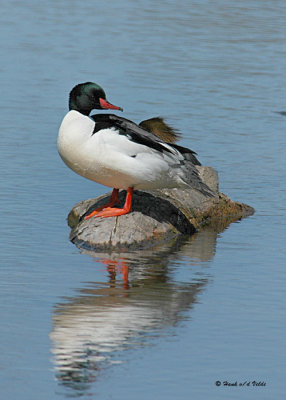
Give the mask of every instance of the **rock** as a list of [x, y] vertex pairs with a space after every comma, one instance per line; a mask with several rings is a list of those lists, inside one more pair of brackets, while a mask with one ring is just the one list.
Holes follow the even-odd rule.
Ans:
[[[84, 248], [97, 250], [132, 249], [145, 248], [158, 242], [172, 238], [179, 234], [191, 235], [199, 228], [206, 226], [218, 226], [219, 231], [222, 224], [228, 224], [243, 217], [254, 213], [254, 209], [244, 204], [231, 201], [226, 195], [218, 192], [218, 174], [210, 167], [197, 167], [202, 180], [217, 194], [213, 197], [208, 197], [195, 190], [170, 189], [147, 191], [134, 191], [132, 207], [132, 212], [121, 217], [83, 219], [85, 214], [107, 202], [111, 193], [106, 194], [95, 199], [85, 200], [75, 205], [68, 215], [68, 223], [71, 228], [70, 240], [77, 245]], [[126, 191], [121, 191], [119, 195], [121, 208], [125, 202]]]

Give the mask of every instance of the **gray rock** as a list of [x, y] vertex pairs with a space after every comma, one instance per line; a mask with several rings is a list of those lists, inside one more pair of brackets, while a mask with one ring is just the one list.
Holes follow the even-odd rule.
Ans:
[[[131, 213], [119, 217], [83, 219], [84, 215], [106, 203], [110, 196], [111, 192], [95, 199], [86, 200], [76, 204], [70, 212], [68, 218], [69, 225], [72, 229], [70, 235], [70, 240], [81, 247], [100, 251], [111, 249], [132, 249], [145, 248], [161, 241], [169, 239], [180, 234], [191, 235], [199, 228], [210, 224], [214, 226], [224, 223], [228, 223], [253, 213], [253, 208], [241, 203], [233, 202], [226, 196], [218, 191], [218, 173], [210, 167], [197, 167], [201, 178], [215, 193], [215, 197], [208, 197], [195, 190], [169, 189], [149, 191], [134, 191]], [[125, 202], [126, 191], [121, 191], [119, 195], [121, 208]]]

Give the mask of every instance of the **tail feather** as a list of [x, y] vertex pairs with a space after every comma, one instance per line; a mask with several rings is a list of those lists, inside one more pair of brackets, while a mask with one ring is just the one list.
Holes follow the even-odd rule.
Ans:
[[184, 182], [187, 186], [199, 192], [208, 197], [215, 197], [216, 195], [214, 191], [210, 189], [208, 185], [204, 183], [199, 174], [198, 170], [194, 164], [190, 161], [186, 160], [184, 160], [183, 164], [180, 169], [179, 172], [180, 177]]

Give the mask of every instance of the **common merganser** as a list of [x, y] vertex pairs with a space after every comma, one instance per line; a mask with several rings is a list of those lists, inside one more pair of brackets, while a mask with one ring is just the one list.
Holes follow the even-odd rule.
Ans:
[[[113, 114], [98, 114], [89, 116], [92, 109], [110, 109], [123, 111], [121, 107], [113, 105], [107, 101], [104, 90], [98, 84], [87, 82], [76, 85], [69, 94], [69, 111], [64, 118], [59, 129], [58, 140], [58, 150], [61, 157], [68, 167], [83, 177], [113, 188], [111, 198], [107, 204], [97, 209], [85, 217], [85, 219], [95, 216], [103, 218], [127, 214], [131, 209], [133, 189], [144, 189], [149, 190], [167, 188], [192, 188], [212, 197], [213, 193], [201, 180], [195, 165], [199, 163], [195, 156], [193, 151], [181, 146], [167, 143], [146, 129], [129, 120]], [[113, 208], [115, 204], [119, 202], [118, 193], [119, 189], [127, 190], [126, 200], [123, 208]]]

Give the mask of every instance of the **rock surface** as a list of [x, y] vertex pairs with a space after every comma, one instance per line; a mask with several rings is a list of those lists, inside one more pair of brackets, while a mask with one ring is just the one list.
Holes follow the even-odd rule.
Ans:
[[[147, 191], [134, 191], [132, 207], [132, 212], [123, 216], [110, 218], [92, 218], [84, 221], [83, 216], [87, 213], [107, 202], [111, 193], [106, 194], [95, 199], [85, 200], [76, 204], [70, 212], [68, 218], [68, 223], [71, 228], [70, 240], [77, 245], [84, 248], [97, 250], [132, 249], [144, 248], [160, 241], [166, 240], [179, 234], [191, 235], [199, 228], [210, 225], [219, 229], [221, 224], [227, 225], [232, 222], [254, 213], [254, 209], [246, 204], [231, 201], [226, 195], [219, 193], [218, 184], [218, 174], [210, 167], [198, 167], [201, 178], [215, 193], [215, 197], [208, 197], [194, 190], [170, 189]], [[121, 191], [119, 195], [121, 208], [125, 202], [126, 191]]]

